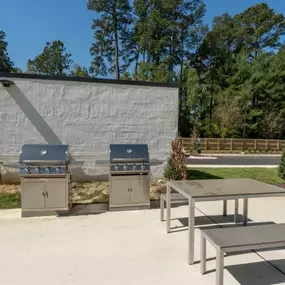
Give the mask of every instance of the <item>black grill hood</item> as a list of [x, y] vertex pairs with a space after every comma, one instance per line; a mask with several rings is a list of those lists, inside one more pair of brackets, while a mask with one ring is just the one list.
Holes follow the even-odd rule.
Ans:
[[122, 162], [149, 162], [149, 155], [148, 148], [147, 144], [111, 144], [110, 147], [110, 161], [111, 163]]
[[68, 145], [62, 145], [42, 144], [24, 144], [22, 147], [20, 155], [20, 164], [64, 164], [68, 163], [69, 159], [69, 154]]

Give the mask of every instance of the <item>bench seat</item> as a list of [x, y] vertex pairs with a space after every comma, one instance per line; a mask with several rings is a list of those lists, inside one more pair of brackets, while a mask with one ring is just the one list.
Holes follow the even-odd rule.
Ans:
[[223, 285], [223, 280], [224, 258], [224, 253], [231, 252], [236, 252], [250, 250], [265, 249], [281, 247], [285, 246], [285, 224], [271, 224], [269, 225], [251, 226], [243, 227], [207, 229], [201, 231], [201, 274], [206, 273], [206, 239], [216, 248], [217, 261], [216, 259], [216, 285]]
[[[188, 200], [188, 199], [184, 197], [184, 196], [179, 193], [171, 193], [171, 203], [174, 204], [187, 204]], [[160, 197], [160, 220], [163, 221], [164, 221], [164, 213], [166, 198], [166, 194], [161, 194]]]

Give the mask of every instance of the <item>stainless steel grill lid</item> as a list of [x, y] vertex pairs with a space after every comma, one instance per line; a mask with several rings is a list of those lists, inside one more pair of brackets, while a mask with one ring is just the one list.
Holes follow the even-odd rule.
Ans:
[[130, 162], [149, 162], [149, 155], [148, 148], [147, 144], [111, 144], [110, 147], [110, 161], [111, 163]]
[[40, 144], [26, 144], [22, 146], [22, 147], [20, 155], [20, 164], [38, 165], [43, 164], [58, 164], [67, 164], [69, 160], [69, 156], [68, 145], [62, 145]]

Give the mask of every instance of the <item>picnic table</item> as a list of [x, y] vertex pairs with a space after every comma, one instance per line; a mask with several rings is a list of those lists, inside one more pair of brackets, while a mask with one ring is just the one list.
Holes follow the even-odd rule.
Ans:
[[194, 263], [194, 238], [195, 216], [195, 202], [208, 201], [224, 201], [224, 212], [225, 214], [227, 200], [235, 200], [235, 216], [237, 215], [238, 209], [238, 199], [243, 199], [243, 224], [247, 226], [248, 206], [248, 198], [275, 197], [280, 197], [285, 196], [285, 192], [282, 188], [257, 181], [250, 179], [211, 179], [209, 180], [196, 180], [174, 181], [170, 181], [167, 183], [166, 202], [166, 208], [167, 212], [166, 219], [166, 227], [167, 233], [170, 233], [171, 225], [171, 193], [172, 189], [178, 192], [188, 200], [189, 211], [188, 214], [188, 262], [190, 265]]

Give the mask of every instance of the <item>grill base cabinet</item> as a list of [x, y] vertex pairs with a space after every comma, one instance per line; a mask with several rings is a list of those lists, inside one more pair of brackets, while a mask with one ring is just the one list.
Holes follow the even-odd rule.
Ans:
[[34, 178], [21, 178], [21, 193], [22, 217], [41, 216], [54, 215], [68, 213], [72, 205], [71, 201], [72, 185], [68, 178], [50, 178], [46, 179]]
[[68, 169], [69, 161], [69, 156], [68, 145], [31, 144], [26, 144], [22, 146], [20, 154], [20, 160], [19, 175], [21, 179], [21, 195], [22, 217], [57, 215], [67, 213], [71, 208], [72, 202], [71, 197], [72, 191], [71, 174]]
[[150, 164], [148, 148], [147, 144], [110, 144], [110, 168], [109, 209], [110, 211], [115, 210], [150, 209]]
[[109, 211], [119, 210], [142, 209], [150, 209], [150, 179], [149, 175], [127, 175], [121, 176], [110, 175], [110, 186], [109, 193], [110, 191], [109, 204]]

